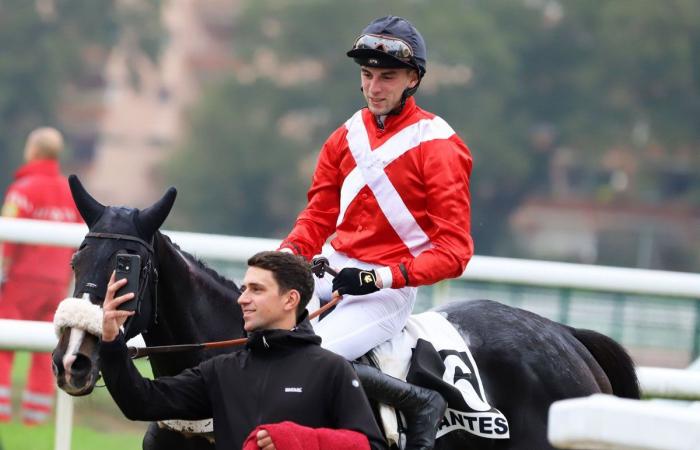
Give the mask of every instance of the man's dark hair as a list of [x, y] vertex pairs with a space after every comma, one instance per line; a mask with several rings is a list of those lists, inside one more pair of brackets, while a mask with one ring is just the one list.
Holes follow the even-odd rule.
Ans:
[[252, 256], [247, 262], [248, 266], [271, 271], [275, 280], [279, 286], [280, 293], [285, 293], [292, 289], [298, 290], [300, 296], [300, 301], [297, 310], [297, 316], [302, 314], [309, 302], [314, 290], [314, 281], [310, 266], [304, 258], [287, 252], [269, 251], [263, 251]]

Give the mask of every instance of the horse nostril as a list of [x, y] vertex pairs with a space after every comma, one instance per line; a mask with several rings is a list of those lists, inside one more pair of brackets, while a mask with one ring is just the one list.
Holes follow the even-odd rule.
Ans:
[[88, 375], [91, 371], [92, 365], [90, 358], [82, 354], [79, 353], [75, 355], [75, 359], [71, 366], [71, 371], [73, 375], [77, 377], [84, 376]]

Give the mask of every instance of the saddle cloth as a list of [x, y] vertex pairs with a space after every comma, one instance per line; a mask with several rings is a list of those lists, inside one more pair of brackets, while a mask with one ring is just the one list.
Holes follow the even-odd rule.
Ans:
[[[438, 391], [448, 403], [448, 408], [438, 428], [436, 436], [438, 440], [449, 433], [459, 432], [473, 434], [484, 438], [497, 439], [509, 439], [509, 430], [508, 421], [502, 413], [489, 405], [476, 364], [468, 347], [459, 333], [441, 314], [434, 312], [426, 312], [411, 316], [402, 332], [373, 350], [374, 357], [382, 371], [397, 378]], [[389, 442], [399, 445], [399, 432], [395, 410], [385, 405], [380, 406], [380, 416]]]

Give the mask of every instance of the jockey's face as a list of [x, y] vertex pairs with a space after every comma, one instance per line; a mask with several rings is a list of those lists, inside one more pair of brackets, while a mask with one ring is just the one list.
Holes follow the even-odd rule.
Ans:
[[361, 81], [363, 94], [367, 102], [368, 108], [374, 115], [385, 115], [399, 106], [403, 92], [407, 88], [414, 87], [418, 81], [418, 76], [415, 70], [404, 68], [380, 68], [361, 66]]
[[292, 329], [296, 323], [296, 310], [299, 300], [299, 292], [293, 289], [284, 293], [280, 292], [279, 286], [271, 271], [255, 267], [248, 267], [241, 287], [243, 292], [237, 301], [243, 310], [244, 328], [247, 332], [266, 329]]

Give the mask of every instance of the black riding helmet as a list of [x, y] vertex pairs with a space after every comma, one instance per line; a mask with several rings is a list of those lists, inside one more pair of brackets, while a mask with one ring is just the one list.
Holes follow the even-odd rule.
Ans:
[[406, 98], [412, 95], [417, 91], [420, 81], [426, 72], [427, 52], [424, 39], [415, 27], [408, 20], [395, 16], [386, 16], [374, 20], [364, 29], [353, 45], [352, 49], [347, 52], [347, 56], [352, 57], [358, 64], [371, 67], [392, 68], [411, 68], [417, 70], [419, 76], [419, 80], [415, 87], [405, 90], [402, 99], [402, 108]]

